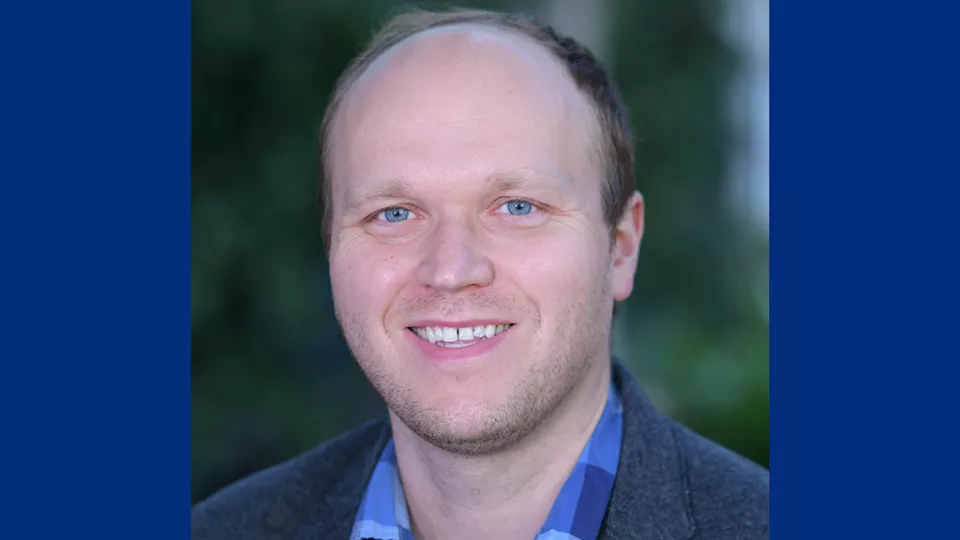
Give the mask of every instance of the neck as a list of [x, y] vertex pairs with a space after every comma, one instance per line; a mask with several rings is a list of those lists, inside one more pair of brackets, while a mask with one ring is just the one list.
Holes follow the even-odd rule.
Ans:
[[610, 362], [594, 362], [586, 377], [536, 429], [514, 446], [495, 454], [480, 456], [457, 455], [437, 448], [422, 440], [394, 415], [392, 421], [399, 469], [408, 505], [414, 536], [423, 540], [458, 538], [465, 540], [472, 538], [533, 538], [546, 519], [557, 495], [571, 472], [603, 413], [610, 382]]

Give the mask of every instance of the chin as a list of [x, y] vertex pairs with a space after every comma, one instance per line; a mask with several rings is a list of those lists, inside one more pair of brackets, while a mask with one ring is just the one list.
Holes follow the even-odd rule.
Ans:
[[501, 451], [513, 445], [525, 435], [527, 431], [517, 430], [512, 426], [480, 425], [470, 422], [445, 422], [440, 424], [418, 425], [416, 429], [411, 428], [421, 439], [436, 447], [451, 453], [463, 455], [486, 455]]
[[530, 432], [539, 423], [539, 416], [520, 403], [510, 403], [506, 400], [493, 404], [485, 400], [466, 401], [462, 396], [457, 402], [429, 408], [418, 407], [409, 403], [392, 409], [398, 418], [421, 439], [438, 448], [452, 453], [464, 455], [483, 455], [498, 452], [515, 444]]

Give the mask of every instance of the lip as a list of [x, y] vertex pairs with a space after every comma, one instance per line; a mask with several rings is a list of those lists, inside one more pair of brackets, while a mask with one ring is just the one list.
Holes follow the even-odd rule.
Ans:
[[414, 321], [406, 326], [407, 328], [420, 327], [420, 328], [429, 326], [434, 327], [452, 327], [456, 328], [482, 326], [490, 325], [513, 324], [512, 322], [506, 320], [496, 319], [477, 319], [461, 321], [447, 321], [436, 319]]
[[[407, 326], [405, 333], [415, 346], [430, 360], [440, 363], [469, 360], [485, 355], [494, 350], [513, 329], [512, 327], [490, 338], [486, 338], [474, 345], [457, 348], [447, 348], [436, 345], [419, 337]], [[431, 326], [463, 326], [487, 324], [509, 324], [501, 321], [487, 320], [478, 320], [474, 321], [465, 321], [461, 323], [440, 322], [436, 321], [424, 321], [411, 325], [412, 327]]]

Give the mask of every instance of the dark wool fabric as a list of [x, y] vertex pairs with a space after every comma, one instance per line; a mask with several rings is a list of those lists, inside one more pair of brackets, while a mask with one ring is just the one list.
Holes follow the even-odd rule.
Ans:
[[[698, 435], [658, 412], [635, 380], [619, 362], [614, 360], [613, 376], [623, 398], [623, 438], [619, 468], [610, 503], [599, 537], [604, 540], [749, 540], [769, 538], [768, 500], [769, 471]], [[391, 436], [389, 422], [384, 419], [367, 424], [286, 462], [254, 474], [227, 487], [195, 506], [192, 513], [192, 540], [348, 540], [368, 480], [382, 450]]]

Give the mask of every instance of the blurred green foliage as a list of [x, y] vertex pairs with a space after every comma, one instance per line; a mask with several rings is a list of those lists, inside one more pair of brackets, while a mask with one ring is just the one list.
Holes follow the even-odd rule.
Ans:
[[[328, 95], [337, 76], [373, 30], [398, 6], [386, 0], [193, 0], [192, 5], [192, 426], [193, 500], [199, 500], [230, 481], [301, 452], [381, 412], [382, 403], [354, 363], [334, 319], [314, 197], [318, 184], [316, 136]], [[718, 32], [720, 2], [713, 0], [608, 0], [613, 13], [608, 65], [625, 95], [638, 136], [637, 184], [647, 200], [646, 230], [634, 294], [621, 309], [616, 328], [615, 349], [665, 411], [697, 431], [767, 465], [769, 323], [767, 317], [767, 235], [744, 221], [726, 201], [727, 160], [740, 140], [726, 116], [725, 93], [739, 61]], [[535, 11], [542, 2], [458, 2], [462, 6]]]

